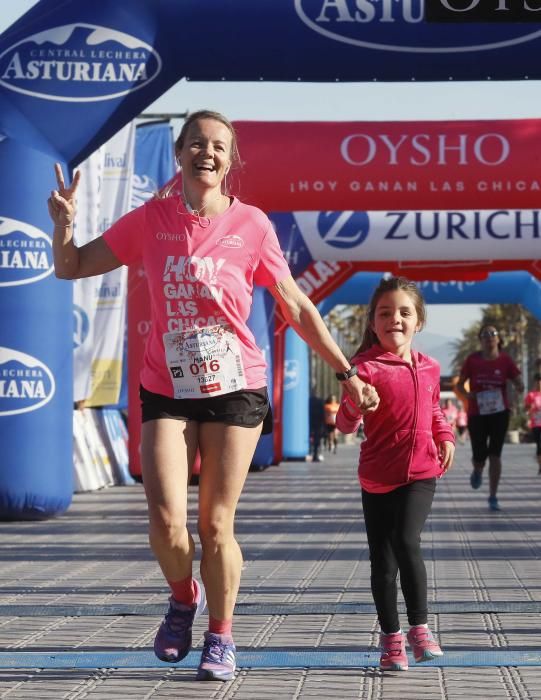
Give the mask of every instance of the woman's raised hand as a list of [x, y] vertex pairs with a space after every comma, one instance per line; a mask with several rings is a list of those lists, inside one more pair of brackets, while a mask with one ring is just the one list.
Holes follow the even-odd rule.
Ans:
[[80, 178], [80, 172], [76, 170], [72, 183], [66, 187], [62, 170], [61, 165], [57, 162], [55, 165], [55, 174], [58, 186], [58, 190], [53, 190], [48, 201], [48, 207], [49, 213], [55, 225], [63, 227], [70, 226], [73, 222], [75, 211], [75, 196]]

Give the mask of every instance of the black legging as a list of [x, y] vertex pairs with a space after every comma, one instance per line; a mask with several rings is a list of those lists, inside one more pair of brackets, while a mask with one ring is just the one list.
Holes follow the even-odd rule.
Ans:
[[536, 446], [536, 454], [537, 456], [541, 456], [541, 427], [537, 425], [537, 427], [532, 428], [532, 430]]
[[371, 587], [381, 629], [384, 633], [395, 632], [400, 628], [397, 606], [397, 575], [400, 570], [400, 582], [406, 605], [408, 621], [410, 625], [426, 624], [427, 620], [427, 582], [425, 566], [420, 547], [421, 532], [430, 511], [435, 491], [436, 478], [418, 480], [385, 494], [375, 494], [362, 491], [362, 501], [371, 562]]

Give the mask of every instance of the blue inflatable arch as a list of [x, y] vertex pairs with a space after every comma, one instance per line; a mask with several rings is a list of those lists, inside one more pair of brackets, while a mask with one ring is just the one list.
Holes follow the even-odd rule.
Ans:
[[[514, 271], [516, 272], [497, 272], [490, 274], [486, 280], [479, 282], [457, 282], [453, 281], [432, 283], [428, 282], [420, 285], [426, 304], [521, 304], [541, 321], [541, 284], [538, 279], [526, 272]], [[327, 315], [337, 304], [367, 304], [384, 273], [356, 273], [318, 306], [322, 315]]]
[[[195, 80], [362, 81], [375, 80], [522, 79], [527, 65], [529, 78], [541, 78], [541, 64], [538, 60], [541, 32], [535, 24], [491, 23], [436, 24], [419, 14], [426, 3], [416, 0], [388, 3], [371, 1], [363, 11], [353, 0], [240, 0], [230, 4], [221, 0], [98, 0], [42, 0], [0, 37], [0, 286], [4, 287], [0, 296], [0, 436], [3, 448], [0, 466], [0, 518], [41, 518], [61, 513], [70, 505], [72, 490], [72, 284], [54, 279], [49, 223], [45, 203], [52, 185], [53, 162], [60, 161], [69, 171], [183, 77]], [[200, 52], [201, 28], [210, 51]]]

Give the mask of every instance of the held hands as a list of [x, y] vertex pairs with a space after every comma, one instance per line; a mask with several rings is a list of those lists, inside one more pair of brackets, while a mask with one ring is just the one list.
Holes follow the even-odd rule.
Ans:
[[443, 441], [439, 444], [438, 448], [442, 469], [442, 475], [448, 471], [451, 467], [453, 462], [455, 450], [455, 446], [452, 442], [448, 441]]
[[73, 222], [75, 211], [75, 195], [80, 179], [80, 172], [76, 171], [72, 182], [68, 188], [65, 184], [62, 169], [59, 163], [55, 163], [55, 173], [58, 186], [58, 190], [53, 190], [47, 203], [50, 216], [55, 225], [59, 227], [69, 227]]
[[374, 412], [378, 407], [380, 399], [374, 386], [361, 381], [358, 376], [354, 376], [349, 379], [341, 383], [344, 390], [362, 414]]

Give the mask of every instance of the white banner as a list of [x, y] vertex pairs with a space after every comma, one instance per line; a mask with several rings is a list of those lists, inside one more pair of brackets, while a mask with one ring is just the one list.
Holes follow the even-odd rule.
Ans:
[[541, 211], [536, 209], [517, 210], [413, 211], [366, 211], [295, 212], [294, 217], [305, 244], [314, 260], [331, 261], [405, 261], [524, 260], [540, 259], [541, 255]]
[[[125, 322], [127, 282], [127, 268], [123, 266], [107, 274], [75, 281], [74, 290], [74, 401], [85, 401], [88, 406], [103, 406], [117, 403], [120, 390]], [[130, 123], [79, 166], [82, 176], [78, 199], [75, 238], [77, 245], [81, 246], [100, 235], [116, 220], [130, 210], [134, 164], [135, 124]]]

